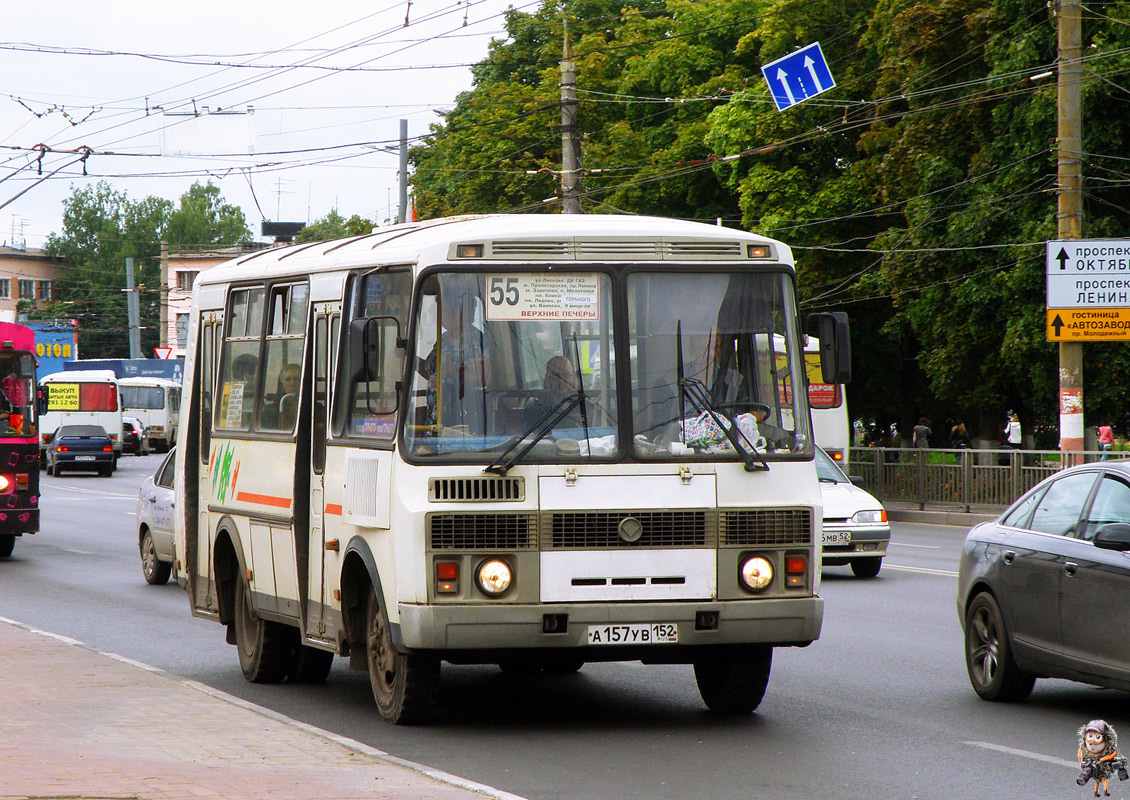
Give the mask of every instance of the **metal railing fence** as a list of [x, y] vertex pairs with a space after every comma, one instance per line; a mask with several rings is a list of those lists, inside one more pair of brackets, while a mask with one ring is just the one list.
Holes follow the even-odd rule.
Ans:
[[[846, 472], [862, 479], [862, 487], [882, 502], [894, 501], [914, 503], [924, 509], [927, 505], [957, 507], [969, 511], [974, 507], [1005, 507], [1040, 481], [1059, 470], [1082, 463], [1097, 461], [1104, 455], [1101, 451], [1070, 453], [1031, 450], [915, 449], [870, 447], [851, 447]], [[1123, 453], [1111, 453], [1108, 457], [1123, 457]]]

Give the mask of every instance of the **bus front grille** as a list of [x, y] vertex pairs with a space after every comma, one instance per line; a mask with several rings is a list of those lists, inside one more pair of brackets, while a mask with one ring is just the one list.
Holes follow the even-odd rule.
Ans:
[[426, 521], [429, 545], [432, 550], [452, 551], [457, 550], [510, 550], [537, 549], [537, 518], [535, 514], [521, 513], [516, 514], [496, 513], [436, 513], [427, 515]]
[[[574, 549], [637, 548], [714, 548], [717, 541], [716, 516], [713, 510], [695, 510], [641, 511], [624, 510], [614, 511], [543, 512], [541, 522], [542, 550]], [[629, 522], [622, 525], [627, 519], [634, 519], [639, 525]]]
[[812, 509], [802, 508], [798, 509], [761, 509], [725, 510], [720, 513], [719, 538], [722, 545], [762, 546], [783, 545], [809, 545], [812, 541]]
[[477, 476], [473, 477], [441, 478], [431, 478], [428, 485], [430, 502], [480, 502], [521, 501], [525, 499], [525, 485], [523, 477]]

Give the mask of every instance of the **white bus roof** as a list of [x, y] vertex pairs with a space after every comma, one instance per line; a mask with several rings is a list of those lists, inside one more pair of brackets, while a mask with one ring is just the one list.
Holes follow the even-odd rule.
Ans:
[[42, 378], [40, 382], [111, 382], [116, 383], [118, 380], [114, 372], [110, 370], [68, 370], [50, 374]]
[[126, 377], [117, 379], [120, 386], [143, 386], [152, 387], [154, 386], [180, 388], [181, 384], [174, 380], [153, 376], [137, 376], [133, 377]]
[[[198, 280], [203, 285], [281, 274], [321, 272], [384, 264], [429, 265], [452, 262], [475, 264], [506, 262], [640, 262], [719, 261], [793, 265], [791, 248], [775, 240], [732, 228], [666, 218], [617, 215], [544, 215], [499, 215], [445, 218], [376, 229], [373, 233], [352, 238], [275, 248], [243, 256], [201, 273]], [[455, 248], [461, 244], [483, 244], [483, 256], [475, 258], [454, 258]], [[766, 245], [766, 255], [751, 255], [746, 245]]]

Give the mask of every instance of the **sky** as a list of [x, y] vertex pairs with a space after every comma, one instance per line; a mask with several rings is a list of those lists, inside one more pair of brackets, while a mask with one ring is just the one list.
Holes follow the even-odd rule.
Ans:
[[502, 12], [509, 6], [532, 12], [540, 3], [524, 0], [324, 0], [319, 4], [292, 0], [196, 0], [179, 4], [116, 0], [95, 3], [60, 0], [46, 7], [30, 3], [7, 4], [0, 50], [0, 243], [37, 249], [62, 228], [63, 202], [75, 188], [104, 180], [136, 202], [151, 194], [176, 202], [194, 181], [217, 184], [227, 202], [240, 206], [258, 241], [261, 220], [311, 222], [335, 209], [346, 218], [356, 214], [381, 224], [397, 215], [400, 119], [407, 120], [410, 143], [452, 106], [458, 93], [472, 88], [469, 66], [485, 58], [490, 38], [504, 38]]

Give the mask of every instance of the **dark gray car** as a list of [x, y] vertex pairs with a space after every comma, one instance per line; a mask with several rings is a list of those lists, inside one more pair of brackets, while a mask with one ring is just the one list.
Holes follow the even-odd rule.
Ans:
[[1050, 476], [1014, 503], [998, 520], [976, 526], [967, 534], [959, 568], [958, 612], [964, 629], [966, 665], [973, 688], [984, 700], [1021, 701], [1031, 693], [1036, 678], [1055, 677], [1130, 691], [1130, 538], [1130, 460], [1080, 465]]

